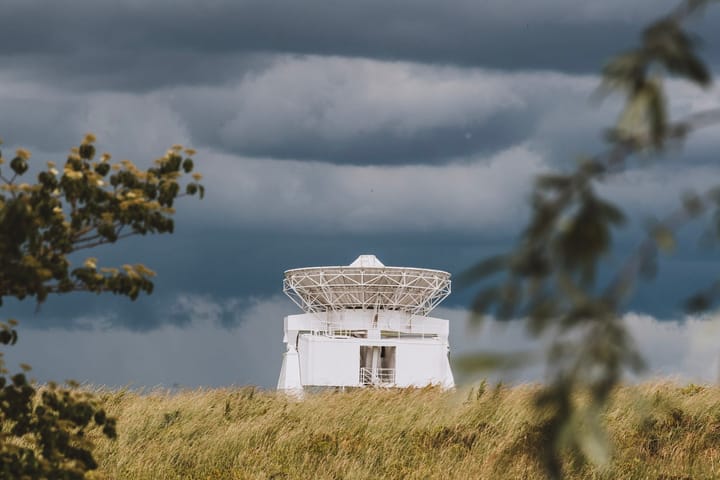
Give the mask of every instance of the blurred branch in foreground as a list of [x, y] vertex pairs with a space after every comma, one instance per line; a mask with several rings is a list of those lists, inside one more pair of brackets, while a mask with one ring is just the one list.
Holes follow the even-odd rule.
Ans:
[[[590, 461], [601, 471], [608, 466], [613, 454], [600, 420], [607, 401], [626, 371], [639, 373], [645, 366], [622, 319], [622, 308], [640, 277], [652, 277], [657, 271], [657, 253], [671, 251], [675, 244], [675, 231], [712, 209], [720, 219], [720, 187], [701, 194], [687, 193], [680, 208], [648, 228], [648, 235], [606, 286], [598, 285], [597, 273], [611, 249], [615, 232], [627, 222], [624, 209], [597, 194], [596, 187], [608, 178], [622, 173], [631, 157], [642, 152], [646, 157], [666, 151], [669, 146], [683, 142], [696, 130], [720, 124], [720, 108], [694, 113], [677, 122], [670, 122], [664, 77], [678, 78], [704, 89], [712, 84], [712, 74], [697, 53], [698, 40], [683, 29], [683, 21], [711, 2], [707, 0], [688, 0], [644, 30], [639, 46], [615, 57], [604, 67], [600, 95], [619, 93], [625, 96], [625, 102], [616, 124], [605, 133], [611, 148], [598, 156], [580, 159], [574, 172], [538, 176], [531, 195], [531, 217], [513, 251], [491, 257], [468, 269], [458, 282], [465, 285], [486, 282], [477, 294], [472, 307], [475, 321], [488, 314], [502, 321], [522, 317], [531, 336], [550, 335], [551, 339], [546, 355], [546, 382], [535, 398], [535, 406], [542, 418], [536, 451], [549, 478], [561, 478], [568, 467]], [[709, 307], [716, 285], [685, 303], [695, 310]], [[720, 239], [720, 227], [712, 233]]]

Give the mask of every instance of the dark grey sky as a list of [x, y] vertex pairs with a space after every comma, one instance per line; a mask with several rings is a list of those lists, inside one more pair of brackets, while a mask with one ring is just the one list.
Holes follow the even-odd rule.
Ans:
[[[39, 378], [67, 375], [97, 383], [146, 385], [251, 383], [272, 386], [279, 363], [282, 317], [295, 308], [280, 298], [283, 269], [324, 264], [346, 264], [362, 253], [376, 253], [386, 264], [441, 268], [456, 273], [486, 255], [501, 251], [511, 243], [523, 222], [529, 182], [539, 172], [570, 166], [579, 155], [603, 148], [599, 133], [616, 118], [619, 99], [591, 103], [601, 66], [613, 54], [633, 46], [643, 24], [672, 5], [673, 1], [484, 0], [323, 2], [317, 1], [154, 0], [92, 1], [5, 0], [0, 31], [0, 134], [9, 150], [21, 145], [33, 150], [33, 161], [57, 160], [89, 130], [98, 135], [100, 149], [145, 165], [175, 142], [195, 147], [208, 191], [206, 201], [180, 204], [177, 232], [171, 237], [137, 239], [92, 253], [106, 264], [144, 262], [159, 272], [155, 295], [134, 302], [110, 296], [81, 295], [51, 300], [36, 313], [33, 305], [6, 304], [2, 315], [22, 318], [26, 335], [10, 358], [37, 364]], [[719, 174], [715, 158], [720, 130], [701, 133], [685, 150], [674, 152], [657, 164], [608, 181], [604, 191], [615, 200], [629, 203], [633, 222], [614, 261], [620, 262], [646, 218], [671, 209], [683, 191], [710, 187]], [[684, 294], [715, 279], [717, 256], [689, 245], [661, 263], [666, 276], [643, 287], [629, 309], [666, 320], [679, 320], [678, 306]], [[671, 82], [672, 111], [675, 116], [720, 105], [720, 93]], [[720, 11], [712, 11], [690, 23], [704, 37], [707, 62], [718, 66]], [[458, 324], [471, 294], [457, 291], [447, 301]], [[53, 350], [52, 337], [73, 345], [72, 354]], [[647, 319], [640, 322], [649, 332], [662, 331], [662, 324]], [[681, 156], [682, 169], [671, 166]]]

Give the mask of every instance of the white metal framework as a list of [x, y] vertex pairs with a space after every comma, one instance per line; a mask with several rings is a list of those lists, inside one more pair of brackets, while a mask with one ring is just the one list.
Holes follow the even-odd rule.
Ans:
[[359, 373], [359, 381], [362, 386], [391, 386], [395, 384], [395, 368], [375, 368], [374, 370], [371, 368], [361, 367]]
[[350, 266], [319, 267], [295, 269], [286, 271], [284, 276], [283, 291], [294, 303], [307, 313], [313, 313], [353, 309], [396, 310], [402, 311], [415, 315], [426, 315], [451, 293], [450, 273], [438, 270], [398, 267], [386, 267], [373, 256], [362, 256]]

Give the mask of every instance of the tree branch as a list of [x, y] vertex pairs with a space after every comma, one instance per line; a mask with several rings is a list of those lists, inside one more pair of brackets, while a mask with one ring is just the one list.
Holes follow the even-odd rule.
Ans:
[[79, 251], [77, 250], [92, 248], [104, 244], [115, 243], [115, 241], [135, 235], [139, 232], [129, 232], [123, 235], [119, 235], [114, 242], [106, 239], [95, 242], [90, 243], [73, 247], [73, 251]]
[[[666, 140], [683, 140], [691, 133], [697, 130], [718, 125], [720, 125], [720, 108], [703, 111], [691, 114], [679, 121], [668, 125], [667, 129]], [[619, 173], [624, 167], [626, 158], [640, 150], [644, 145], [648, 145], [652, 143], [649, 135], [637, 138], [632, 141], [628, 141], [619, 143], [607, 151], [596, 156], [593, 159], [603, 165], [612, 173]]]
[[[606, 300], [621, 299], [624, 291], [628, 291], [634, 284], [642, 265], [653, 255], [658, 251], [657, 242], [651, 231], [646, 238], [639, 244], [634, 253], [630, 256], [604, 291], [603, 296]], [[673, 232], [678, 230], [707, 209], [709, 204], [717, 195], [717, 188], [712, 188], [697, 198], [698, 202], [697, 212], [693, 213], [685, 206], [674, 211], [658, 224], [657, 228], [664, 229]]]

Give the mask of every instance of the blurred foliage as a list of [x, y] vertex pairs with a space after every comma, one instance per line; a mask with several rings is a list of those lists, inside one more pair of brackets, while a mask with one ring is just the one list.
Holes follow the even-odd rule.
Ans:
[[[99, 267], [97, 258], [87, 257], [79, 267], [71, 264], [78, 251], [116, 242], [130, 236], [173, 232], [174, 201], [180, 196], [204, 195], [199, 173], [192, 174], [194, 151], [175, 145], [149, 169], [142, 171], [127, 159], [113, 164], [109, 154], [103, 154], [96, 160], [95, 137], [89, 133], [79, 146], [72, 149], [60, 171], [54, 162], [31, 169], [30, 152], [20, 148], [9, 162], [0, 153], [0, 306], [4, 297], [31, 298], [42, 304], [48, 295], [82, 291], [99, 293], [109, 292], [135, 299], [141, 292], [152, 293], [154, 272], [143, 265], [124, 265], [117, 267]], [[64, 479], [81, 479], [98, 465], [92, 455], [93, 445], [85, 435], [89, 430], [99, 428], [106, 437], [115, 438], [115, 419], [108, 416], [91, 394], [77, 390], [74, 381], [62, 388], [52, 383], [40, 387], [27, 379], [25, 373], [11, 375], [5, 366], [0, 352], [0, 479], [41, 478]], [[17, 342], [16, 320], [0, 324], [0, 343], [7, 346]], [[36, 181], [31, 183], [23, 181], [31, 170], [36, 172]], [[192, 175], [192, 180], [181, 184], [184, 175]], [[26, 365], [20, 365], [25, 372], [31, 368]]]
[[[537, 177], [531, 196], [531, 217], [516, 246], [509, 252], [484, 260], [466, 271], [460, 279], [461, 284], [483, 284], [474, 301], [473, 310], [476, 321], [488, 314], [501, 321], [525, 317], [528, 332], [533, 336], [550, 335], [551, 343], [547, 353], [547, 377], [545, 385], [535, 398], [536, 408], [547, 415], [538, 451], [549, 478], [563, 478], [562, 452], [601, 467], [608, 465], [612, 455], [600, 418], [607, 401], [625, 371], [640, 372], [643, 362], [622, 319], [622, 308], [639, 278], [654, 276], [657, 272], [657, 255], [674, 249], [676, 230], [712, 208], [717, 209], [716, 218], [720, 218], [720, 189], [716, 188], [700, 194], [687, 193], [677, 211], [649, 225], [647, 237], [608, 285], [599, 285], [597, 272], [611, 251], [614, 234], [626, 221], [622, 207], [599, 195], [596, 187], [608, 178], [620, 174], [631, 157], [641, 153], [647, 157], [666, 151], [669, 146], [684, 141], [693, 130], [719, 122], [720, 114], [717, 110], [697, 113], [674, 123], [669, 117], [665, 79], [669, 77], [704, 88], [712, 84], [711, 72], [697, 53], [699, 40], [684, 30], [683, 22], [711, 1], [689, 0], [644, 30], [638, 46], [612, 59], [605, 67], [599, 93], [625, 95], [624, 107], [615, 125], [605, 133], [610, 148], [601, 155], [580, 159], [575, 170], [569, 173], [551, 173]], [[709, 308], [720, 287], [714, 286], [687, 300], [686, 305], [693, 311]], [[578, 394], [587, 395], [588, 401], [578, 402]], [[713, 234], [720, 236], [720, 226]]]

